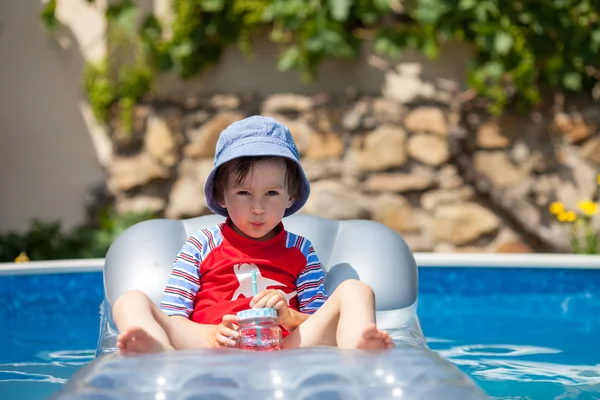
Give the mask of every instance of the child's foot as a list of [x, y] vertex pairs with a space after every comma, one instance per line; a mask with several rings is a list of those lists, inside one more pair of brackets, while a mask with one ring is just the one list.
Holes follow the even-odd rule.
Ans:
[[121, 352], [126, 353], [154, 353], [169, 350], [165, 346], [143, 329], [138, 327], [134, 327], [127, 330], [118, 336], [117, 345]]
[[357, 349], [372, 350], [386, 349], [390, 348], [394, 348], [395, 346], [390, 336], [387, 332], [378, 329], [374, 323], [370, 323], [365, 329], [362, 334], [362, 336], [357, 345]]

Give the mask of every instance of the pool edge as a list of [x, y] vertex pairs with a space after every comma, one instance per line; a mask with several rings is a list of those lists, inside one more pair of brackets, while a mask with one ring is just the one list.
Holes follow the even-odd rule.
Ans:
[[[537, 268], [600, 269], [600, 255], [543, 254], [516, 254], [472, 253], [465, 254], [459, 253], [413, 253], [418, 267], [462, 267], [475, 268], [479, 267], [510, 268]], [[103, 271], [104, 261], [103, 257], [93, 259], [77, 259], [42, 261], [35, 261], [24, 263], [0, 263], [0, 276], [9, 275], [55, 273], [98, 272]]]
[[98, 272], [103, 271], [104, 261], [103, 257], [93, 259], [73, 259], [61, 260], [39, 261], [35, 261], [23, 263], [0, 263], [0, 276], [7, 275], [41, 274], [54, 273]]

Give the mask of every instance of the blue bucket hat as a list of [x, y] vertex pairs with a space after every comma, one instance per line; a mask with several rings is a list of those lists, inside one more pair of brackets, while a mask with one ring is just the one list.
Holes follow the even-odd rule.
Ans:
[[299, 193], [293, 204], [285, 211], [284, 217], [294, 214], [306, 203], [310, 193], [310, 185], [299, 161], [299, 152], [288, 128], [271, 117], [253, 116], [233, 123], [222, 131], [216, 145], [216, 150], [213, 167], [207, 179], [204, 190], [208, 208], [215, 213], [227, 217], [227, 210], [221, 206], [213, 194], [215, 176], [218, 168], [227, 162], [244, 156], [275, 156], [282, 157], [292, 160], [298, 165], [300, 174], [300, 188]]

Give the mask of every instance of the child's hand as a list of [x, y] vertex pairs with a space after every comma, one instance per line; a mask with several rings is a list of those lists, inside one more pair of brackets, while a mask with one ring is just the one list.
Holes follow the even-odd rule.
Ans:
[[275, 308], [277, 311], [278, 319], [277, 323], [285, 327], [286, 325], [292, 317], [286, 300], [283, 293], [279, 290], [272, 289], [268, 289], [259, 293], [251, 300], [249, 304], [251, 308]]
[[236, 324], [237, 320], [237, 315], [229, 314], [223, 316], [221, 324], [217, 325], [216, 332], [216, 342], [218, 346], [232, 347], [236, 346], [236, 341], [240, 334], [236, 330], [240, 327]]

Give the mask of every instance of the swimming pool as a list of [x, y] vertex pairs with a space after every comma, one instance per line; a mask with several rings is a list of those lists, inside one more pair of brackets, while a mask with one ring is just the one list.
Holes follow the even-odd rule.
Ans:
[[[419, 272], [419, 316], [423, 330], [432, 349], [454, 362], [493, 397], [507, 399], [592, 399], [600, 397], [600, 347], [597, 342], [600, 332], [600, 269], [575, 269], [420, 267]], [[2, 399], [36, 399], [45, 398], [56, 391], [80, 366], [93, 359], [99, 329], [98, 308], [103, 296], [101, 272], [76, 272], [27, 275], [0, 276], [0, 295], [4, 301], [0, 309], [0, 317], [3, 322], [0, 332], [0, 393]]]

